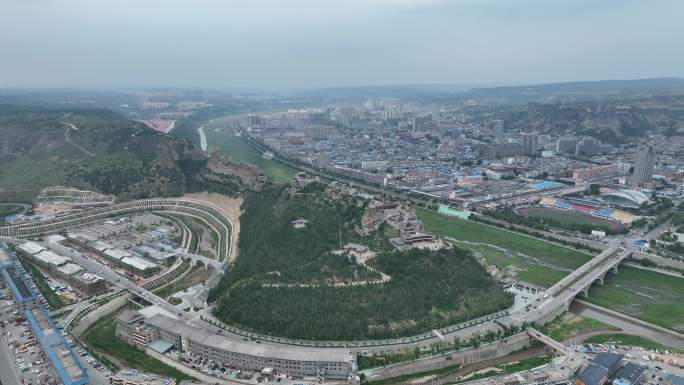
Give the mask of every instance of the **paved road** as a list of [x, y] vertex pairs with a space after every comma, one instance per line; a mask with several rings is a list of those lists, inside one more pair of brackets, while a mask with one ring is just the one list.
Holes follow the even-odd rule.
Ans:
[[668, 220], [662, 223], [647, 233], [642, 238], [648, 241], [649, 241], [658, 237], [664, 233], [664, 232], [668, 231], [671, 225], [671, 219], [668, 219]]
[[581, 266], [552, 286], [545, 291], [545, 294], [552, 296], [556, 295], [560, 292], [567, 290], [567, 286], [571, 283], [595, 268], [612, 256], [619, 249], [615, 246], [612, 246], [604, 251]]
[[[524, 321], [535, 321], [550, 313], [564, 309], [575, 295], [581, 291], [592, 282], [602, 276], [608, 268], [624, 255], [614, 256], [608, 256], [608, 252], [598, 256], [581, 268], [579, 274], [576, 273], [566, 280], [567, 285], [557, 286], [557, 290], [549, 292], [550, 296], [528, 310], [522, 309], [516, 310], [506, 320], [500, 319], [504, 323], [516, 323]], [[179, 315], [180, 319], [191, 320], [191, 316], [182, 313], [166, 301], [146, 291], [126, 278], [115, 273], [102, 264], [60, 245], [51, 245], [50, 247], [74, 260], [90, 270], [98, 273], [111, 282], [120, 287], [128, 290], [154, 304], [158, 305], [166, 310]], [[496, 327], [491, 321], [479, 325], [448, 333], [442, 330], [442, 334], [449, 339], [456, 335], [463, 339], [471, 332], [495, 329]], [[419, 342], [409, 338], [396, 341], [377, 341], [391, 344], [393, 348], [411, 347], [435, 342], [438, 338], [431, 336]], [[372, 346], [360, 346], [355, 350], [375, 350]], [[140, 201], [150, 205], [151, 209], [158, 207], [147, 201]], [[234, 243], [227, 244], [230, 251]], [[378, 347], [382, 349], [388, 346]]]
[[197, 130], [200, 137], [200, 146], [202, 150], [206, 152], [207, 150], [207, 139], [204, 130], [204, 125], [202, 126], [200, 126]]
[[640, 336], [671, 347], [684, 350], [684, 339], [680, 339], [668, 334], [643, 326], [634, 323], [615, 316], [609, 313], [587, 307], [587, 306], [574, 301], [570, 308], [571, 311], [585, 317], [595, 319], [606, 324], [615, 326], [620, 328], [627, 334], [632, 334]]
[[86, 268], [87, 270], [95, 272], [110, 282], [121, 288], [126, 289], [153, 304], [159, 306], [165, 310], [177, 315], [182, 319], [186, 318], [185, 314], [181, 312], [168, 302], [152, 293], [144, 289], [137, 284], [118, 274], [103, 264], [93, 259], [84, 257], [83, 255], [57, 243], [45, 243], [49, 248], [62, 255], [70, 257], [78, 264]]
[[528, 310], [523, 309], [511, 314], [510, 319], [505, 321], [509, 323], [516, 324], [524, 321], [529, 322], [535, 322], [549, 314], [555, 313], [558, 309], [567, 307], [577, 295], [588, 287], [607, 272], [613, 264], [623, 260], [629, 255], [630, 251], [623, 251], [618, 254], [612, 253], [607, 259], [605, 255], [598, 255], [582, 267], [590, 266], [584, 269], [584, 275], [580, 274], [574, 274], [573, 280], [569, 280], [570, 283], [559, 289], [558, 295], [552, 296], [550, 295], [539, 304], [535, 306], [531, 306]]
[[61, 122], [67, 126], [64, 133], [65, 141], [67, 142], [81, 151], [87, 155], [92, 157], [96, 155], [86, 149], [80, 145], [72, 141], [70, 135], [70, 129], [78, 132], [78, 128], [74, 125], [70, 123], [65, 122]]

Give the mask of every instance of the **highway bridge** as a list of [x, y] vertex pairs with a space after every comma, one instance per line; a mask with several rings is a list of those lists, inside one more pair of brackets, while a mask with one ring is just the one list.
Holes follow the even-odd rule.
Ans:
[[539, 331], [533, 328], [528, 328], [527, 333], [533, 338], [554, 349], [558, 354], [562, 355], [567, 353], [565, 346], [561, 343], [545, 335]]
[[523, 322], [541, 324], [549, 322], [569, 309], [570, 304], [579, 295], [586, 297], [591, 286], [595, 283], [603, 284], [605, 276], [610, 272], [617, 273], [618, 265], [630, 256], [633, 251], [613, 247], [598, 255], [546, 291], [540, 304], [520, 310], [511, 314], [510, 318], [502, 321], [512, 324], [518, 324]]
[[[590, 272], [594, 270], [601, 265], [607, 260], [612, 259], [619, 250], [617, 246], [612, 246], [587, 262], [545, 291], [545, 297], [556, 296], [573, 283], [586, 276]], [[617, 272], [617, 263], [610, 266], [613, 266], [615, 272]], [[606, 271], [601, 278], [601, 282], [605, 275]]]

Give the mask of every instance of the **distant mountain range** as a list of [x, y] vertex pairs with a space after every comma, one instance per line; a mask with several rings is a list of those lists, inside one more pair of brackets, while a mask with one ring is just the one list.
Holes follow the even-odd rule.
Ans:
[[555, 83], [535, 85], [501, 87], [477, 88], [464, 93], [464, 97], [514, 98], [521, 103], [542, 98], [557, 97], [578, 98], [610, 98], [614, 96], [684, 94], [684, 78], [654, 78], [652, 79], [618, 80], [586, 81]]
[[396, 97], [401, 98], [412, 97], [420, 95], [425, 95], [447, 93], [462, 93], [471, 90], [476, 85], [460, 84], [408, 84], [406, 85], [389, 85], [367, 86], [343, 87], [333, 87], [316, 89], [302, 90], [295, 92], [294, 96], [300, 98], [325, 99], [363, 99], [383, 97]]
[[428, 84], [325, 88], [313, 90], [300, 91], [295, 94], [295, 97], [321, 99], [363, 99], [383, 97], [396, 97], [406, 99], [445, 101], [449, 100], [484, 99], [491, 99], [507, 103], [519, 103], [552, 101], [560, 99], [591, 99], [657, 95], [677, 95], [684, 94], [684, 78], [653, 78], [651, 79], [584, 81], [514, 86], [485, 87], [463, 84]]

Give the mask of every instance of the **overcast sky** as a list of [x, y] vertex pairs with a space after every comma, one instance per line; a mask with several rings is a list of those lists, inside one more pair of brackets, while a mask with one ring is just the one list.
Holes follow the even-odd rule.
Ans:
[[244, 87], [279, 90], [331, 86], [425, 83], [523, 84], [561, 81], [684, 76], [684, 0], [256, 0], [0, 0], [0, 86], [48, 87], [63, 86], [165, 86]]

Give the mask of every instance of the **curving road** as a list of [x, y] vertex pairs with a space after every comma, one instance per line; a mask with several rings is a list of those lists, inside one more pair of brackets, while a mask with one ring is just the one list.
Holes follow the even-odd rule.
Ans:
[[[335, 341], [319, 342], [292, 340], [245, 332], [228, 326], [223, 336], [233, 339], [242, 339], [246, 336], [253, 336], [266, 344], [281, 344], [319, 349], [324, 348], [344, 348], [359, 351], [368, 351], [397, 350], [427, 345], [457, 336], [462, 339], [477, 333], [482, 333], [487, 330], [496, 330], [502, 325], [517, 325], [523, 322], [543, 322], [566, 311], [577, 295], [586, 290], [597, 280], [601, 280], [608, 271], [614, 268], [631, 253], [614, 247], [598, 255], [546, 292], [548, 297], [533, 306], [514, 310], [510, 314], [506, 312], [410, 337], [384, 340], [360, 341]], [[70, 227], [92, 223], [111, 217], [147, 211], [178, 212], [199, 216], [221, 230], [220, 234], [221, 254], [223, 262], [212, 260], [204, 262], [213, 264], [218, 270], [227, 271], [229, 256], [235, 252], [236, 234], [230, 231], [233, 225], [230, 218], [218, 207], [210, 203], [184, 198], [168, 198], [166, 199], [151, 199], [135, 201], [19, 225], [0, 227], [0, 235], [20, 238], [38, 236], [62, 231]], [[68, 250], [56, 249], [94, 271], [100, 272], [109, 280], [149, 301], [175, 313], [180, 311], [164, 300], [110, 271], [103, 265]], [[180, 314], [181, 318], [189, 320], [190, 315]], [[203, 327], [209, 327], [209, 323], [204, 323]]]

